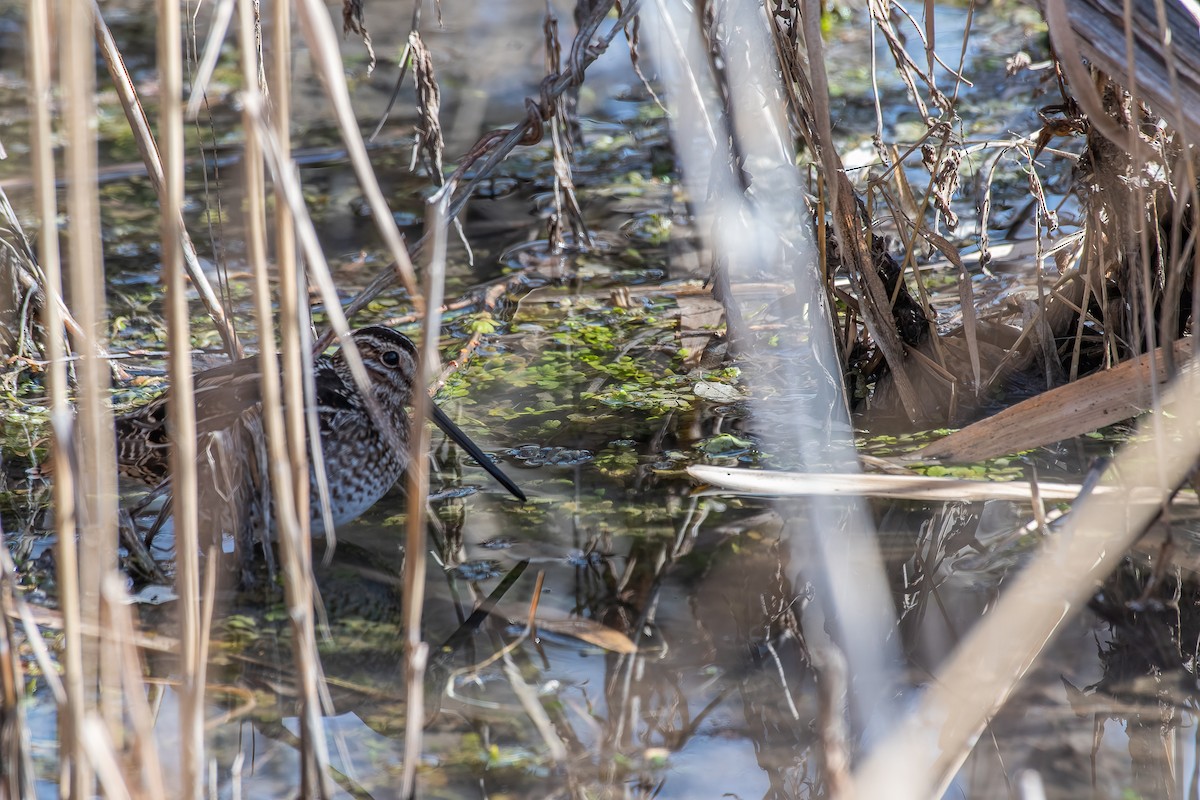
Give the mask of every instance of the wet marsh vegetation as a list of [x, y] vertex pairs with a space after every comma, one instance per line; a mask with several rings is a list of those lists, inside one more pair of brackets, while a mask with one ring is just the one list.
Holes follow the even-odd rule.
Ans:
[[[3, 226], [0, 411], [0, 797], [268, 797], [1179, 797], [1195, 794], [1200, 591], [1193, 375], [1187, 370], [1196, 300], [1194, 175], [1188, 140], [1097, 72], [1100, 107], [1076, 100], [1061, 14], [1013, 4], [935, 6], [928, 20], [896, 3], [817, 9], [816, 4], [554, 4], [365, 8], [368, 39], [331, 40], [323, 6], [227, 3], [183, 9], [133, 2], [101, 8], [157, 138], [161, 178], [146, 163], [103, 60], [63, 59], [50, 92], [46, 22], [32, 6], [0, 7], [0, 186], [12, 207]], [[107, 424], [239, 349], [283, 356], [282, 395], [264, 403], [261, 463], [298, 498], [252, 559], [256, 580], [240, 586], [229, 531], [199, 531], [185, 469], [172, 472], [173, 514], [115, 475]], [[380, 323], [437, 346], [414, 381], [525, 490], [526, 503], [509, 496], [449, 439], [411, 436], [410, 475], [330, 541], [303, 537], [309, 480], [303, 364], [338, 332]], [[55, 13], [80, 46], [98, 37], [85, 6], [66, 1]], [[205, 69], [209, 30], [229, 24], [228, 39]], [[206, 86], [195, 121], [181, 109], [199, 80]], [[172, 404], [171, 429], [187, 430], [189, 404]], [[407, 77], [386, 117], [401, 58]], [[196, 256], [170, 224], [175, 208]]]

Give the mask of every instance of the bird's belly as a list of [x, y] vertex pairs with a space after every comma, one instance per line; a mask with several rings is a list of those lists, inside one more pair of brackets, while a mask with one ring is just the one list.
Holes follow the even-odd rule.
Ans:
[[[356, 519], [376, 504], [381, 497], [389, 491], [403, 473], [403, 464], [389, 454], [383, 458], [372, 459], [353, 470], [342, 471], [335, 477], [327, 467], [329, 503], [333, 524], [337, 527]], [[310, 525], [312, 536], [323, 537], [326, 533], [315, 475], [310, 483]]]

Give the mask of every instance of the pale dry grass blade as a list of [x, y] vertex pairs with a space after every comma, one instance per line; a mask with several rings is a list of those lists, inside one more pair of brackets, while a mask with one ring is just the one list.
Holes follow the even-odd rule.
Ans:
[[297, 4], [298, 15], [317, 69], [334, 110], [334, 114], [364, 196], [372, 212], [371, 216], [396, 265], [403, 283], [417, 309], [421, 310], [422, 299], [418, 290], [416, 276], [408, 251], [374, 173], [353, 108], [347, 86], [337, 38], [324, 5], [318, 0], [300, 0]]
[[91, 765], [97, 776], [104, 796], [113, 800], [133, 800], [133, 796], [125, 780], [114, 742], [109, 734], [108, 727], [99, 715], [89, 713], [84, 721], [81, 736], [83, 744]]
[[[62, 680], [39, 627], [34, 611], [19, 592], [13, 591], [12, 596], [14, 611], [24, 627], [27, 642], [42, 673], [42, 678], [45, 682], [56, 704], [62, 707], [66, 701], [66, 692]], [[0, 568], [4, 576], [3, 580], [10, 586], [16, 586], [16, 567], [7, 549], [0, 547]], [[61, 615], [59, 619], [61, 625]]]
[[[218, 0], [211, 22], [208, 36], [202, 56], [193, 78], [188, 101], [185, 112], [187, 118], [193, 120], [197, 117], [227, 34], [234, 10], [235, 0]], [[247, 83], [246, 86], [251, 86], [255, 83]]]
[[[283, 183], [277, 177], [274, 186], [276, 202], [275, 215], [275, 255], [278, 272], [280, 305], [281, 365], [284, 378], [285, 426], [292, 476], [291, 480], [297, 509], [308, 509], [309, 497], [307, 432], [311, 430], [311, 414], [307, 420], [304, 411], [305, 397], [312, 384], [312, 366], [304, 341], [312, 325], [307, 289], [297, 255], [295, 209], [288, 201]], [[270, 130], [258, 117], [265, 115], [266, 103], [260, 103], [256, 124], [260, 125], [260, 148], [270, 142], [280, 164], [291, 164], [291, 61], [292, 23], [290, 3], [274, 3], [271, 10], [270, 67], [267, 71], [269, 94], [264, 100], [270, 104]], [[298, 514], [298, 521], [302, 534], [301, 539], [307, 540], [309, 533], [308, 514]], [[323, 469], [319, 455], [313, 455], [318, 472]], [[312, 437], [318, 451], [320, 437]]]
[[[351, 333], [347, 317], [341, 306], [340, 297], [322, 250], [318, 235], [306, 207], [301, 186], [293, 163], [284, 161], [278, 140], [263, 118], [261, 102], [255, 95], [248, 94], [243, 96], [247, 112], [255, 119], [259, 129], [260, 143], [273, 179], [288, 209], [303, 252], [307, 260], [308, 274], [315, 282], [321, 295], [331, 327], [336, 332], [350, 370], [376, 424], [382, 427], [392, 424], [383, 414], [369, 389], [369, 380]], [[292, 293], [285, 289], [281, 278], [281, 294], [284, 299]], [[284, 349], [286, 360], [288, 339], [285, 328]], [[315, 408], [313, 403], [300, 403], [301, 407]], [[281, 312], [281, 319], [287, 324], [288, 315]], [[284, 369], [285, 376], [299, 372]], [[319, 444], [319, 436], [313, 436], [314, 445]]]
[[409, 439], [409, 464], [406, 472], [407, 508], [403, 598], [402, 602], [405, 637], [408, 709], [406, 721], [405, 754], [400, 796], [407, 798], [416, 797], [416, 767], [420, 760], [424, 722], [423, 707], [424, 672], [429, 647], [422, 639], [421, 623], [423, 614], [426, 570], [425, 516], [429, 487], [429, 426], [424, 422], [429, 416], [429, 406], [432, 402], [426, 389], [438, 373], [441, 311], [444, 300], [444, 282], [449, 219], [447, 209], [455, 184], [451, 180], [430, 199], [427, 208], [427, 227], [433, 239], [426, 279], [426, 314], [423, 325], [419, 363], [412, 389], [413, 405], [412, 426]]
[[163, 189], [160, 195], [161, 211], [162, 267], [166, 289], [170, 378], [172, 387], [168, 410], [172, 436], [170, 462], [176, 559], [176, 589], [180, 618], [181, 655], [180, 718], [181, 767], [180, 790], [183, 798], [200, 798], [203, 792], [204, 738], [203, 730], [204, 674], [201, 656], [205, 643], [201, 642], [199, 505], [197, 459], [197, 435], [189, 313], [180, 232], [184, 191], [184, 142], [182, 104], [182, 69], [181, 20], [179, 4], [170, 0], [158, 2], [158, 40], [157, 59], [161, 92], [159, 141], [163, 157]]
[[[272, 126], [268, 127], [262, 119], [263, 109], [255, 94], [245, 95], [253, 101], [247, 111], [256, 117], [260, 144], [273, 175], [276, 197], [276, 259], [279, 275], [285, 432], [297, 522], [296, 537], [281, 541], [286, 598], [292, 616], [293, 650], [301, 692], [301, 794], [326, 797], [332, 792], [328, 774], [329, 759], [321, 713], [323, 705], [332, 708], [316, 652], [313, 612], [317, 596], [311, 573], [309, 440], [312, 444], [311, 462], [319, 477], [323, 475], [324, 466], [317, 427], [311, 339], [311, 320], [305, 276], [297, 257], [297, 220], [308, 223], [301, 235], [307, 239], [306, 256], [320, 266], [325, 262], [318, 246], [313, 253], [311, 222], [294, 196], [299, 181], [291, 157], [290, 125], [291, 101], [291, 3], [275, 3], [272, 10], [271, 69], [269, 73], [272, 104]], [[334, 530], [326, 530], [327, 547], [332, 547]], [[340, 310], [340, 303], [335, 302], [329, 311]], [[351, 364], [358, 352], [351, 348]]]
[[[64, 680], [60, 676], [27, 605], [18, 593], [13, 601], [25, 627], [26, 636], [60, 712], [60, 763], [80, 765], [78, 770], [59, 770], [64, 779], [64, 789], [81, 798], [90, 788], [81, 741], [70, 735], [70, 729], [80, 729], [84, 707], [77, 584], [65, 565], [76, 563], [75, 542], [76, 530], [75, 479], [65, 343], [62, 268], [60, 258], [51, 115], [52, 102], [50, 13], [55, 5], [33, 0], [28, 5], [28, 68], [30, 95], [32, 179], [38, 219], [39, 260], [45, 277], [46, 305], [45, 310], [46, 352], [52, 428], [51, 451], [58, 470], [53, 483], [54, 521], [59, 553], [60, 608], [72, 621], [72, 629], [63, 638], [68, 651], [63, 655]], [[0, 546], [4, 572], [9, 577], [16, 573], [7, 549]]]
[[[416, 786], [416, 771], [421, 758], [425, 717], [424, 690], [424, 678], [428, 660], [429, 644], [419, 640], [414, 647], [406, 642], [405, 668], [406, 672], [406, 712], [403, 767], [400, 786], [400, 797], [408, 800], [417, 797]], [[424, 560], [425, 554], [423, 549], [416, 557]], [[412, 554], [406, 554], [406, 563], [412, 558]]]
[[[308, 272], [319, 289], [332, 330], [336, 332], [355, 382], [364, 397], [373, 422], [381, 428], [391, 425], [374, 400], [362, 359], [350, 333], [350, 327], [314, 226], [305, 204], [304, 194], [293, 164], [283, 159], [282, 143], [263, 118], [263, 99], [249, 92], [242, 97], [247, 113], [258, 127], [258, 141], [275, 183], [276, 192], [288, 213], [288, 226], [299, 238], [301, 250], [305, 254]], [[280, 314], [283, 332], [284, 375], [305, 375], [304, 396], [284, 403], [290, 417], [293, 408], [299, 407], [305, 419], [325, 520], [326, 564], [332, 556], [336, 542], [336, 531], [329, 512], [329, 490], [325, 475], [324, 460], [320, 455], [320, 438], [317, 420], [316, 391], [312, 383], [312, 363], [306, 354], [312, 352], [306, 335], [311, 326], [297, 324], [291, 334], [288, 320], [301, 316], [308, 319], [307, 294], [301, 292], [302, 276], [294, 270], [294, 262], [289, 265], [280, 260]], [[305, 435], [295, 438], [289, 433], [289, 450], [292, 454], [294, 492], [298, 509], [308, 509], [308, 469], [297, 469], [302, 457], [295, 456], [305, 448]], [[288, 343], [293, 335], [300, 342], [301, 332], [305, 334], [297, 356], [288, 356]], [[308, 514], [300, 513], [300, 524], [307, 537]]]
[[[37, 211], [39, 256], [46, 282], [45, 343], [53, 435], [51, 441], [52, 458], [59, 467], [52, 488], [55, 510], [55, 531], [60, 541], [74, 538], [76, 531], [74, 478], [74, 461], [71, 455], [71, 412], [68, 401], [68, 384], [63, 312], [62, 265], [60, 259], [51, 116], [52, 105], [50, 12], [54, 6], [37, 0], [31, 0], [28, 9], [29, 54], [28, 61], [30, 92], [32, 178]], [[29, 640], [34, 643], [34, 651], [60, 708], [64, 707], [67, 695], [37, 630], [27, 618], [28, 609], [18, 596], [17, 607], [25, 623]], [[6, 549], [3, 555], [5, 573], [16, 572]]]
[[1200, 390], [1200, 371], [1187, 370], [1163, 397], [1175, 410], [1171, 416], [1159, 415], [1140, 426], [1145, 439], [1133, 441], [1119, 452], [1097, 491], [1079, 503], [1065, 528], [1005, 590], [997, 605], [973, 630], [938, 671], [916, 707], [855, 773], [854, 796], [862, 798], [888, 797], [900, 800], [941, 796], [990, 719], [1003, 704], [1066, 619], [1082, 610], [1095, 585], [1109, 574], [1166, 503], [1200, 456], [1200, 405], [1192, 401]]

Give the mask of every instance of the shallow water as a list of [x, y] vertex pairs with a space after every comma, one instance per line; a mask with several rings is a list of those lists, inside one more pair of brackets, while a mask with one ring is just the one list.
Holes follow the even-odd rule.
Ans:
[[[682, 468], [691, 463], [792, 467], [795, 454], [762, 452], [755, 432], [784, 420], [750, 417], [747, 402], [770, 370], [816, 371], [803, 348], [781, 348], [778, 364], [724, 363], [722, 344], [704, 331], [707, 264], [670, 170], [666, 124], [650, 103], [616, 99], [641, 93], [618, 47], [598, 64], [582, 97], [586, 143], [576, 179], [595, 243], [583, 253], [552, 254], [544, 241], [551, 173], [544, 150], [518, 152], [465, 217], [475, 265], [457, 247], [447, 295], [517, 272], [494, 334], [442, 391], [440, 405], [523, 486], [531, 502], [519, 505], [447, 446], [437, 445], [435, 533], [430, 542], [425, 637], [434, 647], [420, 779], [423, 797], [808, 797], [828, 794], [821, 758], [818, 683], [809, 650], [830, 640], [811, 566], [797, 542], [813, 535], [803, 503], [696, 492]], [[985, 734], [950, 789], [950, 797], [1011, 797], [1024, 770], [1036, 770], [1048, 797], [1158, 797], [1197, 792], [1194, 726], [1197, 581], [1194, 520], [1175, 520], [1173, 550], [1143, 543], [1085, 611], [1068, 622]], [[399, 596], [404, 499], [397, 491], [341, 531], [334, 562], [319, 575], [330, 627], [321, 654], [337, 713], [325, 721], [341, 796], [398, 797], [406, 714], [400, 650]], [[874, 502], [870, 506], [899, 619], [892, 638], [902, 660], [885, 693], [903, 710], [1038, 545], [1027, 504]], [[220, 797], [288, 797], [297, 791], [296, 709], [289, 628], [280, 602], [239, 600], [222, 607], [214, 626], [209, 702], [209, 752]], [[446, 117], [452, 152], [462, 151], [480, 131], [516, 120], [540, 77], [539, 4], [505, 4], [481, 25], [468, 8], [429, 38], [445, 63]], [[347, 298], [386, 264], [344, 158], [324, 127], [319, 90], [298, 57], [302, 173], [325, 245]], [[105, 182], [106, 256], [114, 314], [128, 318], [120, 343], [160, 351], [154, 217], [145, 181], [135, 175]], [[45, 486], [24, 472], [45, 414], [6, 402], [0, 512], [7, 540], [34, 600], [53, 604], [52, 544]], [[383, 184], [410, 236], [421, 219], [424, 180], [407, 175], [406, 121], [399, 115], [373, 153]], [[1031, 452], [993, 469], [1075, 480], [1120, 440], [1110, 432]], [[57, 794], [56, 716], [44, 682], [33, 682], [26, 705], [41, 796]], [[173, 659], [148, 655], [160, 753], [171, 776], [178, 728]], [[374, 122], [394, 74], [385, 67], [366, 79], [355, 42], [347, 43], [361, 121]], [[494, 613], [465, 635], [455, 635], [476, 604], [518, 567], [525, 570]], [[378, 52], [397, 50], [408, 13], [369, 9]], [[855, 707], [852, 752], [867, 750], [885, 733], [884, 710]], [[239, 270], [237, 214], [229, 214], [206, 255]], [[527, 687], [569, 755], [559, 764], [517, 694]], [[478, 321], [471, 306], [447, 316], [444, 352], [451, 353]], [[389, 321], [408, 311], [401, 293], [392, 291], [358, 321]], [[862, 33], [843, 28], [833, 60], [862, 64]], [[171, 633], [171, 603], [140, 609], [144, 628]], [[544, 574], [537, 631], [521, 636], [538, 573]], [[999, 294], [1029, 289], [1026, 275], [980, 277]], [[865, 449], [884, 454], [908, 445], [862, 432]], [[231, 167], [218, 188], [226, 208], [241, 203]], [[637, 656], [614, 653], [608, 630], [638, 641]], [[985, 76], [967, 100], [984, 106], [999, 79]], [[151, 355], [133, 360], [131, 372], [161, 375], [161, 361]], [[139, 9], [128, 10], [117, 33], [136, 42]], [[863, 114], [862, 88], [840, 111], [847, 123]], [[988, 121], [995, 136], [1019, 110], [1006, 109]], [[1004, 21], [981, 10], [975, 24], [999, 31]], [[953, 296], [935, 302], [944, 319], [954, 316]], [[12, 167], [13, 202], [29, 202]], [[680, 346], [712, 357], [686, 364]], [[996, 56], [986, 48], [970, 52], [976, 66]], [[202, 230], [198, 199], [189, 220]], [[507, 658], [483, 663], [509, 645]]]

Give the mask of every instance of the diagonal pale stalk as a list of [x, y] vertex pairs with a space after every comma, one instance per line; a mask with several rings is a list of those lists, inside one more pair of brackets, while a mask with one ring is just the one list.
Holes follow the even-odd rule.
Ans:
[[185, 799], [203, 796], [204, 758], [203, 706], [205, 681], [200, 600], [197, 470], [197, 435], [190, 341], [190, 327], [180, 230], [184, 189], [184, 150], [182, 104], [182, 50], [180, 41], [181, 21], [179, 3], [168, 0], [158, 2], [158, 38], [157, 59], [161, 94], [159, 140], [163, 155], [163, 186], [160, 195], [161, 215], [162, 265], [166, 286], [170, 378], [172, 387], [168, 410], [171, 442], [170, 462], [176, 545], [176, 592], [178, 596], [181, 630], [180, 742], [182, 747], [180, 791]]
[[[108, 27], [104, 21], [99, 6], [92, 0], [96, 38], [126, 116], [135, 143], [146, 167], [149, 180], [161, 202], [163, 191], [163, 169], [161, 157], [132, 79]], [[200, 299], [218, 331], [227, 350], [234, 359], [242, 357], [242, 346], [233, 325], [200, 264], [193, 241], [185, 228], [181, 216], [178, 229], [182, 244], [184, 262], [189, 278], [197, 289]]]
[[81, 735], [84, 749], [99, 781], [103, 796], [112, 800], [134, 800], [126, 782], [117, 756], [115, 743], [105, 722], [97, 713], [91, 712], [85, 718]]
[[416, 797], [416, 770], [421, 754], [424, 719], [424, 674], [428, 656], [428, 644], [423, 641], [421, 627], [424, 599], [426, 567], [425, 542], [425, 512], [428, 496], [430, 434], [425, 421], [433, 404], [426, 389], [438, 370], [441, 311], [444, 300], [444, 282], [448, 227], [447, 205], [455, 182], [450, 181], [431, 197], [427, 206], [427, 227], [433, 237], [426, 283], [427, 310], [423, 326], [419, 364], [412, 389], [413, 419], [409, 442], [409, 464], [406, 473], [407, 508], [403, 598], [402, 602], [405, 637], [407, 699], [405, 749], [401, 787], [401, 798]]
[[[289, 614], [294, 631], [293, 654], [300, 678], [303, 706], [303, 724], [301, 729], [302, 789], [306, 795], [328, 796], [333, 791], [328, 782], [328, 757], [321, 715], [321, 699], [318, 688], [324, 681], [317, 652], [313, 611], [316, 592], [312, 584], [311, 549], [299, 517], [308, 518], [307, 507], [299, 507], [288, 458], [278, 361], [273, 349], [271, 292], [267, 274], [264, 165], [259, 129], [247, 103], [243, 118], [248, 209], [248, 254], [255, 277], [255, 308], [259, 334], [264, 426], [266, 430], [270, 479], [274, 496]], [[238, 2], [239, 39], [244, 82], [248, 92], [258, 96], [253, 21], [254, 6], [250, 0]], [[298, 321], [293, 317], [290, 322], [294, 328]]]
[[1163, 396], [1170, 415], [1156, 413], [1138, 427], [1140, 435], [1118, 453], [1098, 489], [1075, 508], [1067, 525], [1005, 591], [998, 602], [938, 671], [917, 707], [877, 749], [855, 775], [855, 797], [888, 796], [899, 800], [941, 796], [990, 719], [1002, 705], [1062, 624], [1082, 609], [1095, 586], [1117, 566], [1128, 548], [1158, 514], [1200, 455], [1200, 405], [1193, 401], [1200, 389], [1200, 372], [1190, 366]]
[[407, 248], [374, 173], [354, 111], [345, 79], [345, 70], [341, 59], [340, 48], [326, 8], [320, 0], [300, 0], [296, 3], [299, 18], [316, 67], [330, 101], [353, 167], [379, 233], [389, 249], [402, 281], [418, 312], [422, 311], [422, 298], [418, 290], [415, 272]]
[[[653, 32], [643, 40], [660, 46], [653, 54], [672, 96], [673, 135], [688, 193], [702, 220], [711, 220], [713, 260], [725, 260], [734, 286], [765, 269], [794, 277], [798, 306], [808, 311], [798, 320], [814, 358], [812, 374], [776, 370], [767, 378], [776, 384], [751, 406], [752, 413], [791, 423], [764, 426], [767, 450], [793, 454], [803, 469], [855, 471], [856, 461], [835, 344], [832, 320], [818, 272], [819, 259], [787, 121], [777, 106], [760, 99], [784, 96], [774, 67], [764, 56], [773, 52], [762, 8], [749, 1], [733, 0], [717, 8], [720, 18], [713, 23], [749, 39], [735, 57], [726, 60], [728, 86], [737, 87], [724, 106], [710, 67], [710, 52], [694, 19], [660, 2], [645, 17]], [[887, 726], [893, 705], [891, 686], [899, 659], [889, 636], [895, 625], [895, 614], [871, 524], [861, 503], [852, 498], [813, 497], [804, 501], [781, 501], [780, 514], [796, 521], [787, 540], [794, 564], [811, 563], [811, 576], [825, 620], [820, 627], [828, 631], [856, 677], [849, 703], [856, 736], [869, 727]], [[776, 358], [752, 335], [733, 343], [748, 357]], [[750, 175], [752, 191], [748, 192], [728, 166], [737, 163]], [[706, 135], [706, 119], [715, 127], [717, 150]], [[826, 420], [824, 428], [804, 426], [805, 418]], [[806, 405], [784, 405], [790, 398], [806, 398]]]
[[[208, 89], [208, 84], [211, 79], [227, 35], [234, 9], [235, 0], [219, 0], [216, 4], [204, 50], [192, 81], [188, 103], [185, 110], [186, 117], [190, 120], [196, 120]], [[246, 84], [253, 87], [254, 81]], [[250, 52], [255, 52], [257, 48], [251, 48]], [[257, 81], [257, 73], [253, 78]]]
[[[26, 632], [26, 642], [32, 651], [36, 662], [42, 673], [42, 677], [54, 700], [60, 708], [64, 706], [67, 698], [65, 688], [33, 611], [20, 592], [12, 592], [14, 609]], [[4, 575], [3, 580], [13, 587], [17, 584], [16, 567], [7, 548], [0, 545], [0, 570]]]

